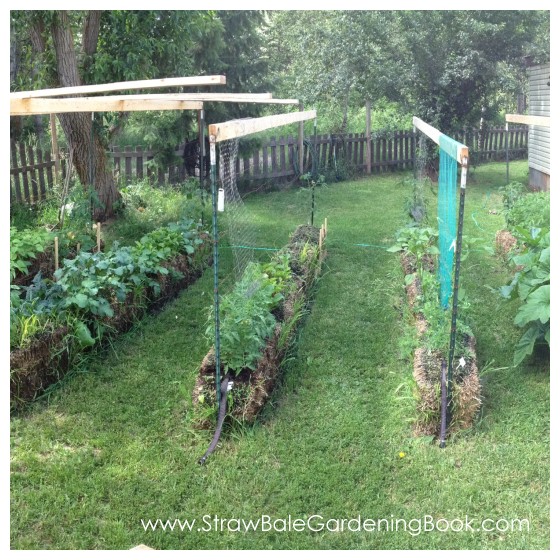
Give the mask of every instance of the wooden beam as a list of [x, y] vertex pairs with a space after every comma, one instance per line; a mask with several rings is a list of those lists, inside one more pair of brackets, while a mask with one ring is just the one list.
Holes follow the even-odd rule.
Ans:
[[77, 112], [95, 112], [114, 111], [118, 112], [158, 110], [201, 110], [204, 104], [200, 101], [187, 101], [172, 99], [130, 99], [122, 98], [112, 99], [110, 95], [106, 97], [94, 97], [59, 99], [10, 99], [10, 115], [24, 115]]
[[538, 116], [527, 115], [513, 114], [506, 114], [505, 121], [513, 123], [531, 125], [539, 126], [550, 127], [550, 117]]
[[[440, 144], [440, 137], [442, 133], [434, 127], [425, 122], [421, 119], [414, 116], [413, 119], [413, 125], [427, 136], [434, 142], [438, 145]], [[466, 157], [468, 160], [468, 147], [462, 144], [459, 144], [455, 157], [457, 161], [461, 164], [463, 164]]]
[[272, 99], [272, 93], [264, 93], [250, 94], [244, 93], [240, 94], [234, 93], [143, 93], [139, 94], [121, 94], [110, 96], [105, 96], [105, 98], [120, 99], [170, 99], [190, 101], [237, 101], [241, 102], [266, 101]]
[[210, 102], [256, 103], [285, 104], [296, 104], [300, 101], [296, 99], [273, 99], [271, 93], [248, 94], [246, 93], [239, 94], [235, 93], [170, 93], [166, 94], [156, 93], [146, 93], [144, 94], [118, 95], [110, 96], [104, 96], [103, 99], [122, 100], [164, 99], [173, 100]]
[[311, 111], [289, 113], [250, 119], [244, 119], [234, 120], [216, 124], [209, 125], [209, 133], [212, 142], [219, 142], [233, 138], [239, 137], [265, 130], [270, 128], [316, 118], [316, 110], [309, 110]]
[[51, 151], [54, 158], [55, 166], [55, 175], [57, 183], [60, 179], [61, 166], [60, 165], [60, 155], [58, 146], [58, 142], [56, 126], [56, 115], [51, 113], [50, 116], [51, 143]]
[[226, 77], [222, 75], [214, 75], [212, 76], [182, 77], [146, 80], [118, 82], [107, 84], [100, 84], [59, 88], [55, 88], [31, 91], [14, 92], [9, 94], [11, 99], [17, 99], [60, 96], [63, 95], [73, 95], [97, 93], [136, 89], [147, 89], [167, 87], [190, 86], [223, 85], [226, 83]]
[[130, 99], [170, 99], [190, 101], [215, 102], [248, 103], [275, 104], [289, 104], [294, 105], [300, 102], [296, 99], [277, 99], [273, 98], [271, 93], [250, 94], [226, 93], [174, 93], [170, 94], [137, 94], [122, 96], [110, 96], [115, 98]]

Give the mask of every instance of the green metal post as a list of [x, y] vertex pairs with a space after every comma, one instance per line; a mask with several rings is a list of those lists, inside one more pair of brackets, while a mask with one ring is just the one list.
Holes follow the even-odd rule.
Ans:
[[505, 143], [506, 155], [506, 185], [509, 184], [509, 130], [508, 123], [507, 121], [505, 126], [506, 132], [506, 139]]
[[416, 181], [418, 179], [416, 165], [416, 148], [417, 150], [416, 140], [417, 130], [415, 126], [413, 126], [412, 143], [412, 157], [413, 173], [413, 177]]
[[314, 224], [314, 220], [315, 200], [315, 182], [312, 178], [312, 189], [311, 208], [311, 226], [315, 225]]
[[214, 285], [214, 303], [215, 325], [215, 360], [216, 368], [215, 372], [216, 394], [216, 402], [219, 410], [219, 405], [221, 398], [221, 389], [220, 391], [221, 377], [220, 348], [220, 327], [219, 304], [219, 284], [218, 280], [219, 262], [218, 239], [217, 202], [216, 175], [216, 145], [214, 136], [210, 136], [211, 183], [212, 201], [212, 220], [213, 242], [213, 263]]
[[[317, 152], [317, 118], [315, 118], [314, 121], [314, 130], [313, 134], [314, 136], [313, 145], [313, 149], [315, 153], [315, 160], [317, 160], [316, 154]], [[317, 179], [319, 173], [318, 170], [318, 164], [317, 164], [313, 174], [314, 175], [313, 179]], [[312, 165], [312, 172], [313, 170], [313, 164]], [[313, 158], [312, 157], [312, 161], [313, 163]]]

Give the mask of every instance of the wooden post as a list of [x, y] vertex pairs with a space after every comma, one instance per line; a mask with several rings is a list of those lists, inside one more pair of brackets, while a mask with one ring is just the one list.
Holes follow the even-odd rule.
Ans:
[[55, 270], [58, 270], [59, 266], [59, 253], [58, 240], [58, 236], [55, 236], [54, 240], [55, 252]]
[[97, 252], [100, 252], [101, 244], [101, 223], [99, 222], [97, 222]]
[[326, 236], [328, 232], [327, 219], [328, 218], [325, 218], [324, 225], [325, 232], [325, 236]]
[[366, 102], [366, 157], [367, 158], [366, 165], [366, 171], [368, 175], [372, 173], [372, 165], [371, 142], [371, 101], [368, 99]]
[[77, 243], [76, 253], [77, 255], [80, 251], [81, 245], [80, 243]]
[[[302, 120], [299, 124], [298, 136], [299, 166], [300, 174], [303, 174], [303, 159], [304, 155], [303, 151], [304, 129], [304, 121]], [[299, 103], [299, 111], [302, 112], [304, 108], [303, 103]]]
[[55, 114], [51, 113], [50, 116], [51, 143], [51, 150], [54, 157], [55, 167], [55, 177], [56, 182], [60, 181], [60, 156], [59, 152], [57, 135], [56, 126], [56, 121]]

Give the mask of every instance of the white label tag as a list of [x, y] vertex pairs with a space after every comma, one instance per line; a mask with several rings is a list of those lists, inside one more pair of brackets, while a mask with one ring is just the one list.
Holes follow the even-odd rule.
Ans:
[[216, 163], [216, 154], [215, 145], [213, 142], [210, 146], [210, 159], [211, 165], [215, 165]]
[[464, 368], [466, 366], [466, 362], [464, 358], [465, 357], [461, 357], [459, 361], [459, 364], [461, 368]]
[[220, 212], [224, 212], [225, 198], [224, 190], [225, 189], [221, 188], [218, 191], [217, 211]]
[[228, 384], [227, 390], [228, 392], [232, 390], [233, 386], [233, 381], [229, 381]]

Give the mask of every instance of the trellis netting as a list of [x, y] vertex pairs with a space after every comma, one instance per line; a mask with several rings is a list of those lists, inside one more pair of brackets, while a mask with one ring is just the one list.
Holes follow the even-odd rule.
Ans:
[[438, 216], [439, 262], [438, 277], [440, 289], [440, 303], [443, 308], [447, 308], [452, 294], [452, 273], [457, 241], [457, 213], [456, 209], [457, 203], [457, 154], [460, 143], [441, 133], [439, 145], [440, 149], [439, 177], [438, 190]]
[[239, 146], [239, 138], [234, 138], [218, 143], [219, 153], [219, 188], [223, 189], [224, 205], [224, 215], [227, 226], [229, 247], [233, 258], [233, 268], [235, 279], [239, 280], [243, 275], [244, 271], [249, 263], [255, 260], [254, 248], [258, 246], [258, 236], [254, 221], [243, 201], [237, 187], [237, 158]]

